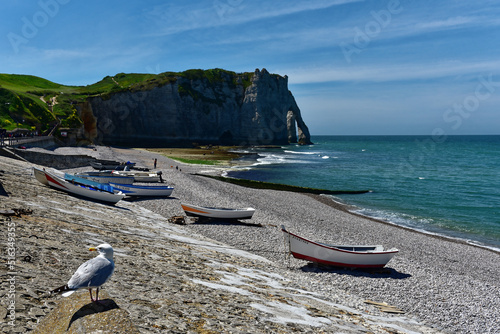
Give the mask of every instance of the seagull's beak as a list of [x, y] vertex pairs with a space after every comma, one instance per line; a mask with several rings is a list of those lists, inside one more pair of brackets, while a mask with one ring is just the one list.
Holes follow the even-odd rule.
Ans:
[[95, 247], [91, 247], [90, 246], [89, 251], [97, 251], [97, 248]]

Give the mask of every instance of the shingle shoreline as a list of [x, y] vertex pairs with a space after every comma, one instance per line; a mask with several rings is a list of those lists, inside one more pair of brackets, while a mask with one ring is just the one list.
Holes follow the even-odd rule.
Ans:
[[[172, 332], [195, 332], [201, 328], [221, 332], [343, 332], [354, 333], [369, 331], [383, 334], [388, 329], [432, 333], [439, 330], [452, 333], [499, 333], [499, 255], [486, 250], [378, 223], [335, 208], [307, 195], [289, 192], [246, 188], [194, 175], [204, 171], [205, 167], [180, 164], [161, 156], [155, 156], [168, 184], [175, 188], [171, 198], [119, 202], [116, 208], [78, 199], [42, 185], [29, 175], [31, 165], [0, 157], [0, 182], [11, 195], [1, 198], [3, 206], [32, 208], [33, 214], [16, 219], [19, 256], [16, 260], [19, 274], [17, 328], [31, 328], [53, 308], [61, 297], [44, 297], [44, 290], [64, 283], [81, 262], [89, 257], [84, 247], [106, 241], [116, 248], [117, 271], [105, 288], [120, 307], [127, 311], [142, 333], [160, 333], [168, 328]], [[282, 234], [278, 227], [283, 224], [291, 231], [314, 240], [341, 243], [378, 243], [401, 250], [383, 271], [369, 272], [323, 268], [287, 257]], [[251, 206], [258, 209], [249, 224], [193, 223], [183, 226], [168, 224], [167, 217], [183, 215], [180, 200], [201, 205], [232, 207]], [[105, 159], [110, 157], [152, 164], [153, 155], [147, 152], [99, 147], [95, 152]], [[406, 315], [388, 315], [363, 302], [367, 299], [387, 303], [405, 311]], [[2, 331], [13, 329], [3, 324]], [[1, 295], [6, 296], [3, 284]], [[2, 220], [2, 229], [8, 224]]]

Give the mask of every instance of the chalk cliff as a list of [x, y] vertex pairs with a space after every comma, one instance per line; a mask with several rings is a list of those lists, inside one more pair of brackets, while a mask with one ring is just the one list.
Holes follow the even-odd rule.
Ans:
[[259, 145], [296, 143], [311, 144], [309, 131], [292, 94], [288, 89], [288, 77], [272, 74], [264, 69], [249, 73], [236, 73], [217, 69], [215, 70], [191, 70], [176, 75], [158, 85], [124, 90], [100, 96], [91, 97], [77, 107], [84, 123], [85, 135], [95, 143], [147, 145], [161, 146], [166, 145], [214, 144], [235, 145]]

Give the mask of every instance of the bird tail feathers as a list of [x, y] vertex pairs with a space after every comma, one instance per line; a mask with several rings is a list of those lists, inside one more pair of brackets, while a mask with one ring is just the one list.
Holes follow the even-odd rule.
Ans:
[[64, 297], [67, 297], [74, 293], [75, 291], [76, 290], [72, 290], [62, 293], [63, 298]]
[[50, 290], [50, 294], [53, 294], [66, 291], [74, 291], [67, 286], [69, 285], [65, 285], [60, 287], [59, 287], [51, 291]]

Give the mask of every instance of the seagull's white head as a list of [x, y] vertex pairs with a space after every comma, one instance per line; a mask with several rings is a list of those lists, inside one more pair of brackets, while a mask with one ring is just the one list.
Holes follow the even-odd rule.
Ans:
[[100, 255], [102, 255], [106, 258], [110, 260], [114, 259], [113, 258], [113, 249], [111, 245], [107, 244], [101, 244], [100, 246], [94, 247], [89, 248], [90, 251], [98, 251]]

